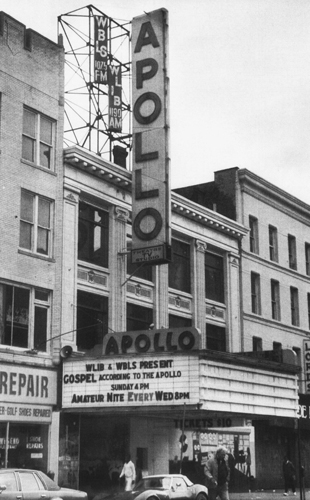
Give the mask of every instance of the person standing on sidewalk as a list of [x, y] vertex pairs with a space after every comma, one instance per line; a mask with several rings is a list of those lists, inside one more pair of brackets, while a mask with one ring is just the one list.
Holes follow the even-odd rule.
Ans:
[[292, 462], [286, 457], [285, 456], [283, 463], [283, 467], [284, 485], [285, 489], [284, 496], [288, 496], [288, 490], [291, 488], [294, 495], [296, 496], [296, 473], [295, 468]]
[[127, 454], [123, 468], [119, 477], [121, 478], [121, 477], [125, 476], [125, 491], [132, 491], [133, 485], [135, 481], [136, 475], [135, 467], [132, 461], [131, 460], [130, 454]]
[[216, 450], [214, 458], [209, 459], [205, 466], [204, 472], [206, 477], [206, 484], [209, 490], [209, 500], [216, 500], [217, 496], [222, 500], [229, 500], [228, 484], [230, 477], [230, 469], [228, 463], [228, 452], [225, 447], [220, 447]]

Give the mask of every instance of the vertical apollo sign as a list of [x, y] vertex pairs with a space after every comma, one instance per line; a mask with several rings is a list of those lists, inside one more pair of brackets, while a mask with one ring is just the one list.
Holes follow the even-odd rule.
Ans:
[[171, 241], [170, 212], [170, 168], [168, 150], [169, 138], [168, 101], [168, 70], [167, 66], [168, 52], [168, 12], [164, 9], [159, 9], [148, 14], [134, 18], [132, 22], [133, 112], [133, 187], [132, 220], [133, 235], [132, 244], [132, 263], [160, 264], [170, 261]]

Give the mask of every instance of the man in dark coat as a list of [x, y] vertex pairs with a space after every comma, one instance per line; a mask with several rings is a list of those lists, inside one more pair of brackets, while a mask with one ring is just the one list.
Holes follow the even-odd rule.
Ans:
[[206, 483], [209, 490], [209, 500], [216, 500], [217, 496], [222, 500], [229, 500], [228, 485], [230, 477], [230, 469], [228, 463], [228, 452], [225, 447], [220, 447], [216, 450], [214, 458], [209, 459], [205, 466]]
[[286, 457], [285, 456], [283, 463], [283, 472], [285, 489], [284, 496], [287, 496], [289, 488], [291, 488], [294, 495], [296, 496], [296, 473], [295, 468], [291, 461]]

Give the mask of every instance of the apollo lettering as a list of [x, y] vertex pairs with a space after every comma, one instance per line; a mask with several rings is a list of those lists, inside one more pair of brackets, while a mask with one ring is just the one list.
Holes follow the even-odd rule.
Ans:
[[[139, 96], [134, 105], [133, 112], [137, 122], [143, 125], [149, 125], [155, 121], [161, 113], [162, 107], [161, 99], [155, 92], [145, 92]], [[134, 230], [139, 238], [143, 240], [153, 240], [158, 234], [162, 225], [162, 216], [154, 207], [140, 211], [133, 223]], [[152, 78], [158, 73], [158, 62], [153, 58], [146, 58], [136, 62], [136, 88], [139, 89], [143, 88], [143, 82]], [[154, 30], [150, 21], [142, 23], [134, 52], [139, 53], [144, 46], [150, 44], [155, 48], [159, 48], [159, 43]], [[135, 160], [137, 164], [145, 161], [156, 160], [159, 155], [158, 151], [150, 151], [142, 153], [143, 148], [142, 133], [138, 132], [134, 136], [135, 144]], [[158, 197], [158, 189], [142, 191], [141, 182], [141, 171], [137, 170], [137, 174], [135, 180], [135, 185], [136, 189], [135, 194], [136, 199], [142, 199]], [[156, 225], [153, 231], [149, 233], [144, 233], [140, 228], [140, 223], [142, 219], [149, 215], [153, 215], [156, 221]], [[149, 115], [142, 115], [141, 108], [146, 101], [153, 101], [154, 109]], [[150, 68], [147, 72], [144, 68]]]
[[[112, 355], [136, 353], [140, 354], [153, 352], [157, 353], [174, 352], [186, 352], [198, 348], [198, 331], [193, 327], [186, 329], [179, 328], [175, 329], [163, 329], [158, 331], [136, 332], [127, 332], [121, 335], [108, 334], [104, 340], [103, 351], [106, 356]], [[159, 366], [162, 368], [170, 367], [167, 364]], [[144, 364], [141, 368], [148, 368]], [[150, 368], [154, 368], [153, 364]]]
[[[133, 114], [134, 118], [133, 135], [134, 153], [133, 174], [133, 250], [150, 248], [154, 245], [170, 244], [169, 217], [170, 204], [168, 200], [168, 171], [167, 148], [168, 126], [166, 109], [167, 105], [167, 78], [165, 60], [167, 39], [166, 32], [166, 14], [163, 9], [151, 13], [146, 17], [142, 16], [135, 24], [137, 35], [134, 40], [133, 51]], [[153, 260], [167, 262], [162, 256], [154, 255], [151, 251], [151, 258], [145, 258], [144, 262]]]

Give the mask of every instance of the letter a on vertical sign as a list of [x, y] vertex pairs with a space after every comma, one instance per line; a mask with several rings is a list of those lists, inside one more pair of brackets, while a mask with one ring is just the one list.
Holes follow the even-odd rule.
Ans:
[[108, 84], [107, 61], [107, 57], [108, 51], [107, 46], [108, 18], [105, 16], [94, 16], [94, 82], [101, 84]]
[[157, 264], [169, 262], [171, 249], [170, 196], [169, 124], [168, 109], [169, 82], [168, 77], [168, 12], [164, 9], [160, 9], [132, 19], [132, 52], [133, 82], [132, 86], [133, 98], [133, 185], [132, 220], [133, 235], [132, 244], [132, 262], [139, 263]]
[[108, 67], [108, 76], [109, 98], [109, 130], [115, 132], [122, 132], [122, 81], [121, 66], [114, 66], [112, 65]]

